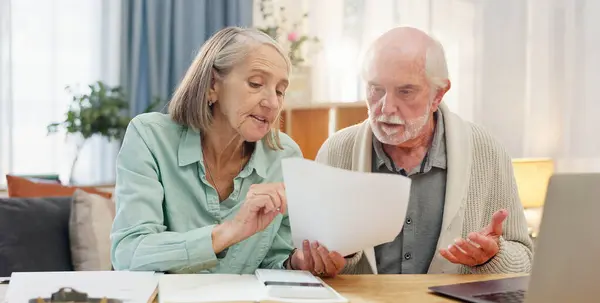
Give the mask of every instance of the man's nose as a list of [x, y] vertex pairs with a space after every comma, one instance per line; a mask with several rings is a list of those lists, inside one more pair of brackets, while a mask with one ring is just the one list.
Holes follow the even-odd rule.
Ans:
[[382, 103], [381, 106], [381, 110], [384, 115], [391, 115], [397, 112], [398, 110], [397, 106], [396, 106], [394, 101], [393, 103], [393, 98], [387, 94], [385, 95], [384, 95], [380, 102]]

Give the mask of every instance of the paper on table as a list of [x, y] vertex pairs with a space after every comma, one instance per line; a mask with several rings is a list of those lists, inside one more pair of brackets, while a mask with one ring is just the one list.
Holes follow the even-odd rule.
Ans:
[[283, 302], [306, 303], [343, 303], [348, 301], [324, 283], [336, 296], [331, 299], [302, 299], [269, 297], [266, 288], [257, 277], [256, 275], [246, 274], [241, 275], [227, 274], [170, 274], [161, 276], [159, 283], [159, 303], [191, 303], [208, 302], [212, 303], [219, 302], [234, 302], [238, 303], [245, 302], [251, 303], [258, 302]]
[[[4, 284], [0, 283], [0, 303], [4, 303], [5, 301], [5, 296], [9, 285], [8, 283]], [[0, 282], [5, 281], [9, 279], [8, 277], [0, 277]]]
[[152, 272], [105, 271], [104, 271], [76, 271], [71, 272], [20, 272], [12, 274], [8, 290], [5, 299], [7, 303], [22, 303], [36, 297], [48, 298], [62, 287], [70, 287], [77, 291], [87, 293], [89, 297], [94, 297], [99, 298], [103, 297], [120, 299], [124, 301], [136, 303], [147, 303], [152, 296], [157, 287], [159, 275]]
[[411, 180], [401, 175], [358, 172], [336, 168], [301, 158], [289, 158], [282, 161], [283, 174], [293, 241], [296, 248], [302, 248], [302, 240], [318, 241], [332, 251], [336, 251], [343, 255], [348, 255], [384, 243], [392, 241], [402, 230], [408, 205]]
[[161, 277], [159, 283], [159, 303], [186, 303], [209, 302], [258, 302], [264, 294], [264, 288], [254, 275], [213, 274], [169, 274]]

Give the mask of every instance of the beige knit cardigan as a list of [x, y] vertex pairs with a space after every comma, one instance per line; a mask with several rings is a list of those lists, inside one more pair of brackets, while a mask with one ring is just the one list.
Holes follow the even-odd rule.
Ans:
[[[512, 168], [511, 159], [501, 145], [488, 133], [480, 127], [466, 121], [451, 112], [443, 103], [440, 107], [444, 118], [447, 154], [447, 179], [442, 227], [437, 247], [438, 251], [431, 262], [428, 273], [530, 273], [533, 255], [533, 245], [529, 236], [522, 205], [519, 198]], [[368, 120], [364, 122], [339, 131], [327, 139], [317, 154], [316, 161], [340, 168], [371, 173], [372, 145], [372, 132]], [[474, 267], [453, 264], [439, 254], [439, 249], [446, 248], [458, 238], [464, 238], [471, 232], [479, 231], [491, 222], [492, 213], [504, 207], [510, 212], [503, 226], [503, 234], [500, 238], [500, 252], [485, 264]], [[341, 273], [348, 274], [360, 274], [377, 273], [373, 246], [369, 247], [347, 259], [347, 264]], [[367, 200], [364, 207], [369, 207]]]

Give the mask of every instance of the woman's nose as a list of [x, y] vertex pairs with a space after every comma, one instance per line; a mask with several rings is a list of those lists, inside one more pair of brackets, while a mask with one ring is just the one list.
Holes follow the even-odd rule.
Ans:
[[267, 107], [271, 109], [277, 109], [279, 106], [279, 99], [276, 92], [274, 93], [270, 93], [266, 96], [264, 98], [261, 102], [261, 105], [265, 107]]

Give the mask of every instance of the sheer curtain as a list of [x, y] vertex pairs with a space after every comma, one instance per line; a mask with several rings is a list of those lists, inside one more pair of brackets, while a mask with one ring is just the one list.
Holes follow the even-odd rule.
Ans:
[[[8, 173], [21, 174], [59, 174], [62, 181], [67, 181], [75, 146], [73, 139], [66, 139], [64, 134], [47, 135], [46, 126], [52, 122], [62, 121], [72, 97], [64, 90], [67, 85], [84, 88], [95, 81], [102, 80], [110, 84], [118, 83], [118, 64], [119, 0], [91, 0], [87, 1], [69, 0], [40, 1], [34, 0], [0, 0], [0, 71], [0, 138], [2, 147], [0, 151], [0, 184], [5, 182], [4, 175]], [[93, 184], [111, 182], [114, 178], [114, 158], [117, 147], [109, 144], [101, 138], [92, 138], [82, 150], [75, 174], [76, 183]]]
[[452, 86], [444, 101], [452, 110], [466, 119], [484, 126], [502, 142], [512, 157], [552, 157], [556, 159], [559, 171], [600, 170], [600, 127], [597, 121], [600, 116], [600, 106], [595, 87], [600, 81], [600, 29], [600, 0], [383, 0], [377, 1], [355, 0], [310, 1], [311, 32], [322, 37], [323, 48], [316, 58], [313, 80], [315, 102], [344, 101], [349, 102], [363, 100], [364, 88], [358, 74], [361, 57], [369, 43], [382, 33], [395, 26], [402, 25], [417, 27], [435, 36], [445, 46]]

